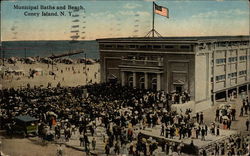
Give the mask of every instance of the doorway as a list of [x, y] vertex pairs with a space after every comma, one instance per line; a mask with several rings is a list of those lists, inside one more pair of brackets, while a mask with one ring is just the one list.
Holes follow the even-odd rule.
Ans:
[[176, 92], [178, 93], [182, 93], [183, 89], [183, 86], [181, 85], [177, 85], [175, 88]]
[[139, 84], [140, 89], [145, 89], [145, 82], [144, 77], [141, 77], [139, 81], [140, 85]]
[[152, 90], [156, 91], [157, 89], [157, 79], [155, 78], [152, 79], [152, 85], [151, 83], [152, 87], [151, 86]]
[[129, 87], [133, 87], [133, 76], [130, 76], [128, 79], [128, 85]]

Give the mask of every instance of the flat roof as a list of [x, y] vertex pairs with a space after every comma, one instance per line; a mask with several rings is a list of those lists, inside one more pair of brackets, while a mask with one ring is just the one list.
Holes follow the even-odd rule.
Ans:
[[170, 41], [174, 42], [172, 41], [186, 42], [184, 41], [191, 42], [198, 42], [202, 41], [206, 42], [217, 41], [231, 41], [246, 40], [250, 40], [250, 36], [246, 35], [243, 35], [239, 36], [194, 36], [186, 37], [188, 36], [178, 37], [133, 37], [115, 38], [109, 38], [97, 39], [98, 42], [127, 42], [136, 41], [140, 42], [141, 41], [148, 41], [159, 42], [164, 41], [162, 42]]

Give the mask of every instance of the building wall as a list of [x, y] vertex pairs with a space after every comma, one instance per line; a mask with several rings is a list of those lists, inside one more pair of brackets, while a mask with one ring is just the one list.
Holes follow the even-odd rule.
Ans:
[[214, 90], [212, 91], [217, 92], [224, 91], [227, 89], [234, 88], [240, 85], [245, 85], [243, 84], [249, 83], [249, 78], [248, 80], [247, 75], [249, 75], [249, 72], [247, 72], [247, 69], [249, 62], [247, 59], [248, 55], [249, 47], [245, 45], [240, 45], [240, 41], [238, 46], [230, 46], [226, 45], [225, 47], [219, 47], [217, 46], [213, 52], [215, 62], [215, 66], [212, 69], [214, 73], [213, 77], [215, 80]]
[[164, 56], [164, 69], [163, 84], [166, 91], [171, 92], [175, 90], [176, 90], [176, 86], [178, 86], [178, 82], [184, 82], [183, 89], [183, 91], [187, 91], [190, 92], [192, 99], [194, 96], [194, 85], [195, 87], [194, 78], [194, 54], [182, 55], [184, 54], [180, 55], [169, 54]]
[[[183, 91], [187, 90], [191, 95], [192, 98], [196, 103], [200, 110], [210, 105], [211, 95], [244, 85], [250, 83], [250, 49], [249, 47], [250, 43], [245, 44], [246, 40], [232, 40], [234, 41], [226, 40], [221, 41], [214, 39], [216, 40], [206, 41], [200, 41], [182, 44], [182, 41], [168, 42], [157, 41], [155, 44], [153, 39], [148, 42], [144, 41], [129, 41], [129, 39], [125, 42], [116, 42], [115, 40], [107, 43], [103, 42], [101, 43], [103, 47], [100, 47], [101, 75], [101, 82], [106, 82], [108, 77], [115, 75], [120, 81], [121, 77], [121, 69], [119, 66], [122, 62], [123, 58], [134, 56], [139, 57], [145, 57], [150, 60], [155, 57], [163, 57], [163, 65], [162, 67], [160, 89], [170, 92], [175, 90], [178, 85], [183, 85]], [[147, 70], [145, 67], [144, 72], [136, 73], [136, 80], [137, 78], [136, 87], [140, 86], [139, 78], [143, 77]], [[148, 86], [150, 87], [152, 79], [157, 77], [157, 73], [150, 74], [149, 70], [148, 79]], [[133, 75], [133, 71], [130, 72], [126, 71], [125, 79], [125, 83], [128, 84], [128, 78]], [[104, 48], [106, 44], [110, 45]], [[138, 71], [133, 69], [131, 66], [131, 70]]]
[[119, 80], [120, 78], [120, 71], [118, 67], [119, 63], [120, 65], [121, 58], [121, 54], [117, 53], [108, 52], [104, 52], [102, 53], [101, 54], [100, 60], [101, 64], [101, 71], [100, 69], [101, 75], [101, 82], [106, 82], [108, 77], [112, 75], [112, 74], [116, 76]]
[[209, 95], [207, 94], [210, 94], [208, 86], [210, 82], [209, 75], [209, 64], [208, 59], [209, 61], [209, 57], [208, 53], [204, 54], [197, 54], [195, 58], [195, 101], [200, 101], [207, 100], [207, 99]]
[[[247, 64], [247, 75], [248, 79], [247, 77], [248, 82], [250, 82], [250, 49], [249, 47], [247, 50], [247, 57], [248, 55]], [[250, 48], [250, 43], [249, 42], [249, 46]]]

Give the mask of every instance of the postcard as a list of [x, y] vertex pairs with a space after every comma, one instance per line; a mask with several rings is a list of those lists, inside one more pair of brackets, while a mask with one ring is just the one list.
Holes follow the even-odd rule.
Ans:
[[250, 5], [249, 0], [106, 0], [2, 0], [1, 4], [0, 81], [0, 149], [1, 155], [19, 156], [50, 155], [120, 155], [124, 156], [133, 155], [245, 155], [249, 154], [250, 138], [250, 104], [249, 100], [250, 90]]

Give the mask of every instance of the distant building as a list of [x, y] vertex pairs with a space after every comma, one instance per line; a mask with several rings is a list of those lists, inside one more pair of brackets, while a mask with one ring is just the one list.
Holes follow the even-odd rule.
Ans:
[[208, 37], [174, 37], [152, 38], [142, 37], [144, 38], [118, 38], [98, 39], [99, 44], [101, 68], [101, 82], [106, 82], [112, 79], [117, 79], [117, 81], [123, 85], [127, 85], [140, 88], [159, 90], [163, 90], [169, 93], [174, 92], [180, 92], [187, 91], [191, 94], [191, 98], [197, 106], [203, 103], [210, 104], [215, 98], [228, 97], [233, 91], [238, 92], [249, 90], [250, 78], [250, 36], [210, 36]]

